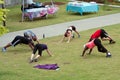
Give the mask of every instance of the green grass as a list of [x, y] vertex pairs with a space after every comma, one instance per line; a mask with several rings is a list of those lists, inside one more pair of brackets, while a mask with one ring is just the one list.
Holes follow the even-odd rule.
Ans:
[[[30, 56], [32, 52], [30, 48], [28, 46], [24, 45], [19, 45], [14, 48], [15, 47], [12, 47], [8, 48], [6, 53], [1, 53], [0, 56], [0, 80], [44, 80], [119, 80], [120, 76], [119, 77], [120, 71], [119, 67], [120, 65], [120, 60], [119, 55], [120, 57], [119, 51], [120, 43], [119, 39], [120, 37], [119, 32], [120, 34], [120, 24], [115, 24], [117, 25], [106, 26], [102, 28], [105, 29], [116, 42], [116, 44], [112, 44], [110, 45], [108, 41], [102, 41], [103, 45], [112, 53], [112, 57], [110, 58], [106, 58], [104, 53], [102, 53], [98, 52], [96, 48], [93, 51], [91, 55], [86, 55], [83, 59], [80, 55], [82, 54], [83, 46], [88, 40], [91, 33], [92, 34], [98, 28], [94, 29], [90, 29], [85, 31], [81, 31], [80, 34], [81, 34], [81, 38], [76, 38], [72, 40], [69, 44], [65, 42], [61, 43], [57, 43], [61, 40], [62, 36], [63, 35], [55, 37], [47, 38], [40, 40], [43, 43], [47, 43], [50, 50], [53, 54], [54, 55], [53, 57], [49, 57], [46, 52], [43, 52], [43, 56], [41, 57], [37, 63], [28, 64], [30, 63], [28, 63]], [[61, 70], [55, 71], [53, 71], [38, 69], [33, 68], [34, 65], [39, 64], [46, 64], [48, 63], [56, 63], [59, 65], [60, 69]]]
[[[7, 22], [6, 20], [7, 27], [10, 31], [11, 32], [21, 30], [33, 28], [46, 26], [54, 24], [66, 22], [71, 21], [83, 19], [94, 17], [98, 17], [99, 16], [111, 14], [115, 13], [119, 13], [120, 11], [120, 9], [118, 8], [111, 8], [111, 9], [110, 11], [104, 10], [102, 6], [100, 6], [100, 8], [99, 12], [95, 13], [84, 13], [82, 17], [79, 13], [68, 12], [67, 13], [65, 8], [66, 8], [67, 1], [62, 1], [60, 2], [65, 2], [66, 4], [58, 6], [59, 8], [58, 12], [57, 12], [56, 16], [50, 15], [49, 15], [47, 19], [35, 19], [34, 21], [30, 21], [26, 20], [25, 22], [19, 22], [21, 19], [22, 13], [20, 9], [20, 5], [14, 7], [10, 7], [7, 9], [11, 10], [7, 13]], [[54, 1], [58, 1], [60, 0], [56, 0]], [[40, 1], [43, 2], [45, 1]]]

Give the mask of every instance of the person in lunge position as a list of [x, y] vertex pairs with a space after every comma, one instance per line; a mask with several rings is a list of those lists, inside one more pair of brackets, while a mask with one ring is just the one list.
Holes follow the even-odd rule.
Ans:
[[89, 49], [90, 49], [88, 54], [91, 54], [92, 51], [95, 46], [97, 46], [98, 51], [104, 53], [106, 53], [106, 57], [111, 57], [111, 53], [101, 44], [101, 40], [96, 38], [97, 39], [94, 39], [84, 45], [84, 49], [82, 55], [83, 56], [84, 56], [86, 51]]
[[21, 44], [25, 44], [29, 45], [32, 50], [33, 50], [34, 46], [34, 44], [30, 38], [27, 38], [23, 36], [16, 36], [13, 41], [9, 43], [1, 49], [3, 50], [1, 51], [5, 52], [8, 47], [13, 46], [15, 47], [16, 45]]
[[[52, 55], [48, 48], [46, 44], [36, 44], [34, 47], [34, 49], [30, 59], [30, 62], [28, 63], [37, 62], [38, 58], [42, 56], [42, 51], [46, 50], [49, 55], [49, 56], [53, 56]], [[38, 50], [38, 55], [34, 58], [35, 55]]]
[[91, 36], [89, 40], [90, 42], [92, 40], [100, 37], [102, 40], [102, 41], [109, 40], [110, 45], [111, 44], [116, 42], [108, 35], [108, 33], [103, 29], [99, 29], [95, 31]]

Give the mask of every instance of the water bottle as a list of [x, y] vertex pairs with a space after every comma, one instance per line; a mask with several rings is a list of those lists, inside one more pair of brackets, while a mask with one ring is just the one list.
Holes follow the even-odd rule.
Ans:
[[43, 38], [45, 38], [45, 34], [43, 34]]

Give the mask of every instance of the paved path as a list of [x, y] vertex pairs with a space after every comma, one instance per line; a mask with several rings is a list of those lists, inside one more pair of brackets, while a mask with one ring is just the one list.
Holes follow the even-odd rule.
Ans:
[[[65, 31], [68, 26], [72, 25], [76, 26], [78, 31], [81, 31], [93, 28], [101, 27], [109, 25], [117, 24], [120, 23], [120, 13], [115, 14], [110, 15], [102, 16], [91, 18], [80, 20], [79, 20], [68, 22], [58, 24], [46, 26], [38, 28], [30, 29], [31, 30], [37, 35], [39, 39], [42, 39], [42, 37], [44, 33], [46, 37], [51, 37], [61, 35], [63, 35]], [[7, 43], [12, 41], [16, 35], [23, 35], [23, 32], [26, 30], [20, 30], [22, 31], [12, 32], [8, 33], [0, 37], [0, 47], [2, 47], [6, 45]]]

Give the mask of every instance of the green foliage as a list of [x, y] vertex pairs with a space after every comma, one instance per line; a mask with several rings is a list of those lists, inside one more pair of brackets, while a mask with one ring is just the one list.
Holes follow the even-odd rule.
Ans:
[[[9, 10], [5, 9], [2, 9], [1, 7], [0, 12], [0, 36], [8, 32], [8, 29], [2, 26], [3, 25], [3, 21], [6, 21], [5, 17], [6, 19], [6, 12]], [[0, 0], [0, 4], [4, 4], [4, 1], [2, 0]]]
[[0, 0], [0, 4], [4, 4], [4, 0]]
[[8, 32], [9, 30], [3, 26], [0, 26], [0, 36]]

